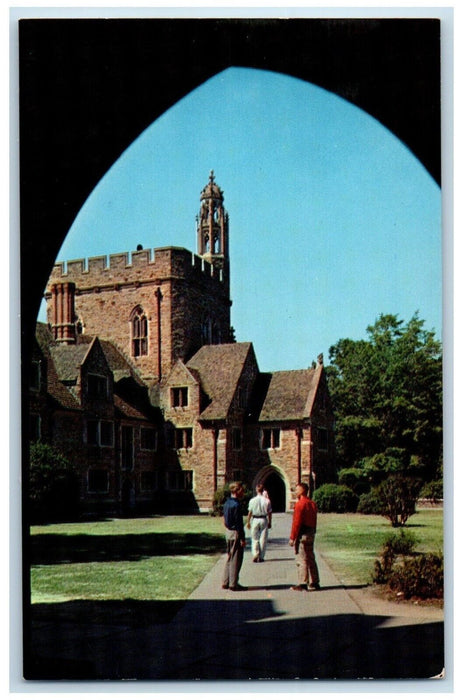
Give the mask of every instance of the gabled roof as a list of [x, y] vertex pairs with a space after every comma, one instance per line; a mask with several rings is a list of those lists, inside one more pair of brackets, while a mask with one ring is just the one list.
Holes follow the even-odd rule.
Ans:
[[55, 345], [50, 348], [50, 352], [60, 381], [65, 382], [70, 382], [75, 381], [79, 375], [81, 366], [85, 359], [91, 345], [84, 344], [80, 345]]
[[172, 386], [193, 382], [194, 383], [200, 383], [200, 378], [198, 372], [190, 366], [185, 365], [183, 361], [179, 359], [176, 362], [169, 373], [166, 383]]
[[234, 343], [214, 345], [204, 345], [186, 364], [187, 368], [196, 371], [200, 378], [202, 389], [211, 401], [200, 416], [201, 419], [210, 420], [224, 420], [227, 416], [241, 375], [246, 362], [250, 359], [255, 363], [254, 351], [250, 342], [244, 343]]
[[47, 393], [50, 401], [59, 407], [74, 410], [81, 410], [78, 402], [76, 398], [68, 388], [61, 383], [51, 354], [51, 350], [54, 345], [52, 334], [47, 325], [39, 322], [36, 327], [36, 339], [42, 353], [47, 362]]
[[321, 374], [323, 367], [319, 366], [315, 369], [272, 372], [258, 418], [259, 421], [277, 421], [300, 420], [310, 417]]
[[144, 386], [144, 382], [142, 381], [134, 367], [130, 363], [124, 354], [116, 347], [112, 341], [98, 338], [107, 362], [114, 376], [114, 381], [117, 382], [123, 378], [131, 378], [139, 384]]
[[114, 404], [116, 411], [116, 417], [128, 419], [134, 419], [150, 421], [152, 420], [152, 415], [153, 411], [151, 407], [144, 407], [142, 408], [127, 400], [127, 397], [121, 397], [114, 393]]
[[121, 417], [151, 420], [159, 420], [158, 413], [149, 400], [148, 391], [146, 386], [122, 353], [117, 349], [111, 341], [101, 340], [95, 336], [79, 336], [76, 344], [66, 345], [59, 344], [54, 341], [51, 331], [46, 324], [38, 323], [36, 333], [37, 342], [43, 354], [47, 359], [47, 391], [52, 400], [64, 408], [80, 409], [80, 405], [76, 397], [72, 392], [63, 382], [72, 384], [76, 382], [82, 365], [95, 343], [99, 343], [109, 367], [113, 373], [116, 384], [114, 388], [114, 403], [117, 411]]

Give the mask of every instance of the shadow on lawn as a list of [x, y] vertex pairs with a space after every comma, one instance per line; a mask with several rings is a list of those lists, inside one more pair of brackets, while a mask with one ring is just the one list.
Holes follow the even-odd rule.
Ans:
[[29, 560], [31, 565], [70, 563], [99, 561], [137, 560], [155, 556], [194, 554], [201, 553], [206, 554], [224, 551], [224, 539], [222, 535], [205, 533], [153, 533], [138, 535], [60, 535], [54, 534], [33, 536], [30, 541]]

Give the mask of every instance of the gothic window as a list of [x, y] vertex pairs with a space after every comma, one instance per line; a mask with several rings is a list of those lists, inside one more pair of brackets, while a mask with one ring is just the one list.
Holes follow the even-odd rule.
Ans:
[[220, 327], [217, 323], [213, 323], [212, 327], [211, 336], [211, 343], [214, 344], [220, 344], [221, 342], [221, 334]]
[[146, 316], [141, 308], [137, 308], [133, 314], [131, 321], [132, 343], [132, 355], [135, 357], [143, 356], [148, 354], [148, 322]]
[[209, 318], [205, 318], [202, 323], [201, 329], [202, 341], [203, 344], [210, 344], [211, 342], [211, 322]]

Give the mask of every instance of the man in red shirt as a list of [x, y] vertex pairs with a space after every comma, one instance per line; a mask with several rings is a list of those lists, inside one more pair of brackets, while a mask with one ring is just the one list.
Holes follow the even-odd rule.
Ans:
[[308, 496], [309, 486], [305, 483], [298, 483], [295, 491], [297, 499], [294, 510], [289, 545], [295, 547], [296, 561], [298, 576], [298, 584], [291, 587], [292, 590], [299, 591], [307, 590], [310, 576], [310, 589], [320, 590], [319, 574], [314, 552], [314, 544], [317, 522], [317, 506]]

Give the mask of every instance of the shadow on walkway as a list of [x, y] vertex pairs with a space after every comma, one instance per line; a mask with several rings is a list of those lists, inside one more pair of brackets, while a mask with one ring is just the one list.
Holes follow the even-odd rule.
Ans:
[[[276, 610], [271, 600], [242, 599], [190, 600], [188, 604], [188, 619], [182, 612], [169, 623], [168, 619], [186, 601], [174, 601], [170, 604], [159, 601], [92, 602], [86, 601], [34, 606], [31, 635], [26, 648], [25, 676], [29, 680], [157, 680], [348, 679], [425, 679], [441, 673], [443, 666], [443, 622], [418, 624], [402, 623], [390, 625], [387, 616], [352, 614], [315, 615], [288, 619], [281, 611]], [[306, 595], [312, 600], [323, 592]]]

